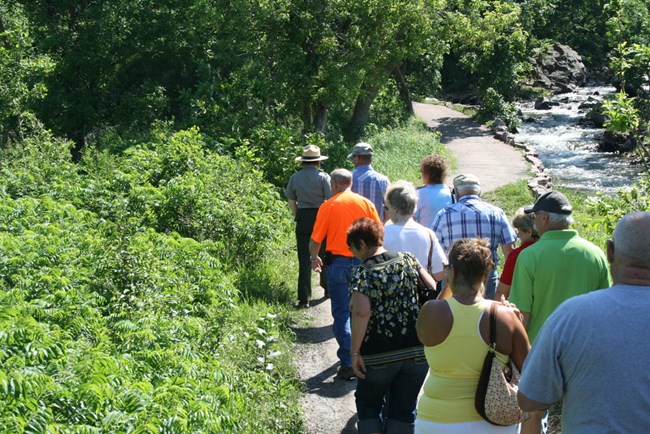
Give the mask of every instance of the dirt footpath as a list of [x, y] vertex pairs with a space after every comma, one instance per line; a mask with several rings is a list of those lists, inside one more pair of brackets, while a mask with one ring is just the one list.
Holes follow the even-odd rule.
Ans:
[[339, 362], [336, 354], [338, 346], [331, 329], [332, 323], [330, 299], [322, 298], [323, 291], [314, 278], [311, 308], [298, 312], [298, 326], [294, 330], [296, 334], [296, 343], [295, 360], [301, 380], [305, 386], [305, 395], [301, 401], [309, 434], [357, 433], [356, 425], [357, 421], [354, 393], [356, 386], [356, 380], [350, 381], [334, 379]]
[[[314, 279], [314, 291], [311, 309], [296, 312], [297, 324], [295, 330], [297, 338], [295, 362], [301, 380], [305, 386], [305, 396], [301, 402], [309, 434], [320, 434], [357, 433], [356, 425], [357, 421], [354, 393], [357, 381], [333, 380], [339, 362], [336, 353], [338, 347], [331, 330], [332, 321], [329, 299], [322, 298], [323, 292]], [[519, 151], [493, 138], [491, 132], [463, 114], [442, 106], [414, 103], [415, 114], [442, 134], [441, 141], [453, 151], [458, 163], [457, 169], [448, 180], [448, 184], [456, 173], [473, 173], [480, 179], [484, 192], [531, 175], [528, 166]]]

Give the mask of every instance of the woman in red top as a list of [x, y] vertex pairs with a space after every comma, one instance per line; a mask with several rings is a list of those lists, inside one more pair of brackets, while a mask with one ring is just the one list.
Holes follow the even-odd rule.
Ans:
[[516, 262], [519, 255], [523, 250], [538, 240], [539, 236], [534, 225], [534, 219], [531, 214], [525, 214], [522, 207], [516, 212], [512, 222], [513, 226], [521, 242], [520, 246], [510, 252], [506, 259], [502, 273], [499, 280], [495, 295], [495, 300], [499, 301], [503, 295], [504, 299], [508, 299]]

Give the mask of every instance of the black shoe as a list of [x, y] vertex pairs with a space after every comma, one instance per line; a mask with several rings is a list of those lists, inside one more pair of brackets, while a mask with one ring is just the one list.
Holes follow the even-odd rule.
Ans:
[[356, 377], [352, 367], [346, 367], [340, 366], [342, 367], [339, 367], [335, 376], [336, 379], [351, 380], [355, 379]]
[[300, 302], [296, 305], [296, 309], [308, 309], [310, 307], [309, 302]]

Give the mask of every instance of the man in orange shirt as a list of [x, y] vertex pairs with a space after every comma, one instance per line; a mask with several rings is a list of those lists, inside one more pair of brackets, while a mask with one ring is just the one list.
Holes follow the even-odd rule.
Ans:
[[321, 272], [323, 264], [322, 260], [318, 255], [321, 243], [327, 237], [327, 249], [325, 257], [328, 262], [327, 275], [333, 320], [333, 333], [339, 345], [337, 355], [340, 361], [340, 366], [337, 371], [336, 378], [349, 380], [354, 378], [354, 373], [351, 366], [350, 343], [350, 310], [349, 281], [352, 267], [361, 263], [354, 257], [347, 244], [347, 231], [354, 221], [362, 217], [368, 217], [381, 223], [376, 209], [372, 202], [362, 196], [352, 192], [352, 173], [345, 169], [336, 169], [330, 174], [333, 197], [324, 202], [319, 209], [311, 236], [309, 247], [311, 264], [312, 268], [315, 272]]

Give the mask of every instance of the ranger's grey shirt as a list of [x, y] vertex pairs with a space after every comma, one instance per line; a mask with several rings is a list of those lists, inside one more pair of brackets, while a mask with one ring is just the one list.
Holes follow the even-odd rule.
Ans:
[[323, 172], [314, 166], [305, 166], [297, 172], [292, 175], [285, 189], [285, 197], [290, 200], [297, 200], [297, 209], [310, 208], [319, 208], [323, 202], [332, 196], [330, 181], [330, 177], [327, 173]]

